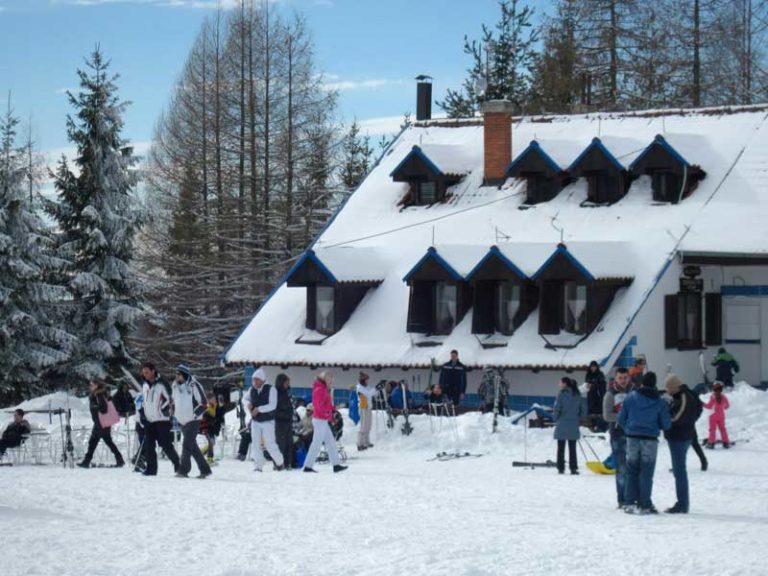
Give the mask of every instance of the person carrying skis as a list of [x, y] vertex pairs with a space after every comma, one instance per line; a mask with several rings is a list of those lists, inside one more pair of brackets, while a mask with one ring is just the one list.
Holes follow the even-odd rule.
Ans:
[[478, 390], [478, 394], [482, 402], [481, 409], [483, 413], [490, 412], [494, 412], [497, 396], [496, 386], [498, 382], [498, 406], [495, 408], [503, 415], [506, 408], [508, 392], [508, 384], [505, 379], [501, 369], [490, 366], [485, 366]]
[[556, 398], [553, 413], [555, 427], [554, 436], [557, 441], [557, 467], [559, 475], [565, 472], [565, 444], [568, 443], [569, 453], [569, 468], [572, 475], [579, 475], [576, 448], [576, 443], [580, 437], [579, 427], [581, 418], [586, 414], [583, 400], [579, 391], [577, 383], [572, 378], [562, 377], [559, 383], [560, 390]]
[[606, 424], [602, 417], [603, 399], [606, 393], [607, 385], [605, 376], [599, 367], [597, 361], [593, 360], [590, 363], [585, 379], [588, 388], [587, 397], [587, 412], [590, 422], [590, 427], [593, 432], [604, 432], [606, 428]]
[[212, 471], [205, 459], [197, 443], [197, 438], [200, 428], [200, 422], [207, 407], [207, 401], [205, 393], [201, 384], [191, 373], [189, 366], [185, 364], [179, 364], [176, 369], [176, 374], [172, 389], [172, 399], [174, 407], [174, 415], [180, 424], [183, 436], [182, 452], [176, 477], [187, 478], [191, 469], [191, 459], [194, 459], [199, 471], [199, 478], [205, 478], [211, 475]]
[[266, 460], [264, 456], [264, 448], [268, 452], [274, 464], [274, 470], [279, 471], [284, 469], [284, 458], [276, 443], [275, 434], [275, 412], [277, 405], [277, 390], [271, 385], [266, 382], [267, 378], [266, 373], [262, 368], [257, 368], [252, 375], [252, 386], [245, 399], [247, 411], [252, 415], [251, 428], [251, 444], [252, 457], [255, 463], [254, 470], [260, 473]]
[[624, 512], [631, 514], [656, 514], [657, 511], [652, 502], [652, 492], [658, 446], [658, 436], [662, 430], [668, 430], [671, 426], [670, 414], [666, 402], [662, 400], [656, 387], [657, 378], [655, 372], [647, 372], [643, 377], [641, 388], [632, 392], [624, 401], [618, 415], [617, 424], [624, 430], [627, 440], [627, 473]]
[[618, 414], [627, 395], [630, 384], [628, 369], [621, 367], [616, 370], [614, 380], [603, 398], [603, 420], [608, 423], [613, 462], [616, 471], [615, 480], [617, 494], [618, 508], [624, 508], [625, 504], [624, 497], [625, 493], [627, 468], [626, 463], [626, 438], [623, 430], [617, 423]]
[[733, 380], [734, 374], [740, 372], [740, 367], [737, 361], [731, 354], [727, 352], [725, 348], [721, 347], [711, 364], [716, 367], [716, 380], [721, 382], [725, 388], [733, 388], [734, 384]]
[[701, 413], [701, 402], [676, 374], [668, 374], [664, 385], [670, 398], [670, 405], [671, 427], [664, 434], [668, 442], [676, 488], [676, 503], [664, 512], [673, 514], [687, 514], [690, 506], [688, 478], [686, 464], [687, 451], [695, 437], [695, 429], [696, 421]]
[[729, 403], [728, 399], [723, 392], [723, 383], [719, 381], [714, 381], [712, 389], [712, 394], [709, 400], [702, 407], [713, 411], [709, 418], [709, 433], [706, 447], [712, 450], [715, 446], [716, 440], [716, 431], [719, 430], [722, 442], [724, 448], [729, 449], [730, 443], [725, 423], [725, 410], [729, 409]]
[[459, 355], [456, 349], [450, 351], [450, 361], [445, 363], [441, 369], [439, 382], [444, 392], [456, 407], [459, 405], [460, 400], [462, 400], [466, 391], [466, 371], [465, 367], [459, 360]]
[[146, 420], [143, 452], [146, 462], [146, 468], [142, 474], [146, 476], [156, 476], [158, 471], [157, 454], [157, 445], [159, 445], [173, 465], [174, 472], [178, 472], [179, 464], [179, 457], [173, 444], [170, 421], [172, 409], [172, 400], [168, 387], [151, 362], [146, 362], [142, 368], [142, 376], [144, 380], [142, 388], [143, 403], [141, 410]]
[[372, 422], [372, 409], [373, 399], [377, 392], [375, 388], [368, 386], [369, 376], [367, 373], [360, 371], [358, 381], [356, 388], [356, 392], [358, 397], [358, 401], [360, 418], [360, 427], [357, 440], [357, 447], [359, 451], [365, 450], [374, 446], [370, 441], [370, 433]]
[[283, 456], [284, 466], [287, 470], [293, 468], [293, 454], [294, 450], [293, 433], [293, 427], [295, 408], [290, 393], [290, 379], [285, 373], [279, 373], [275, 380], [275, 386], [277, 393], [277, 404], [275, 412], [275, 434], [276, 442], [280, 451]]
[[315, 473], [313, 466], [323, 444], [325, 444], [329, 459], [333, 466], [334, 473], [346, 471], [347, 466], [341, 465], [336, 443], [330, 425], [333, 418], [333, 402], [331, 398], [329, 387], [332, 382], [332, 374], [326, 370], [319, 372], [313, 384], [312, 397], [312, 404], [314, 411], [312, 416], [313, 436], [304, 464], [303, 472]]
[[82, 468], [89, 468], [97, 446], [100, 440], [103, 440], [114, 456], [116, 460], [115, 468], [124, 466], [124, 461], [123, 457], [111, 438], [111, 427], [102, 427], [98, 414], [107, 414], [108, 410], [106, 385], [103, 381], [97, 380], [92, 380], [89, 384], [89, 409], [93, 423], [93, 427], [91, 433], [88, 444], [88, 449], [82, 461], [76, 465]]

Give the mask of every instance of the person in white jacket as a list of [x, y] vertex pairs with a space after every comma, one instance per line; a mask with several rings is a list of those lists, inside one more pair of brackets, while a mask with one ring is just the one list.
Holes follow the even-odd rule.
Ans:
[[182, 450], [179, 467], [175, 477], [187, 478], [191, 469], [191, 460], [193, 457], [200, 472], [199, 478], [210, 476], [212, 472], [197, 443], [197, 438], [203, 413], [207, 406], [207, 399], [202, 386], [196, 378], [191, 374], [189, 366], [185, 364], [179, 364], [176, 369], [176, 376], [172, 388], [172, 396], [174, 408], [174, 415], [181, 426], [183, 437]]
[[358, 395], [358, 400], [360, 419], [360, 428], [358, 433], [357, 446], [358, 450], [361, 451], [373, 447], [370, 441], [370, 433], [372, 422], [372, 412], [373, 398], [377, 392], [375, 388], [368, 386], [369, 374], [360, 371], [359, 380], [356, 386], [356, 391]]
[[252, 417], [251, 428], [252, 443], [251, 448], [256, 471], [261, 472], [266, 460], [263, 453], [265, 448], [273, 461], [275, 470], [284, 470], [284, 460], [275, 439], [275, 411], [277, 404], [277, 390], [271, 385], [266, 382], [267, 378], [264, 370], [258, 367], [252, 375], [252, 387], [244, 397], [246, 408]]

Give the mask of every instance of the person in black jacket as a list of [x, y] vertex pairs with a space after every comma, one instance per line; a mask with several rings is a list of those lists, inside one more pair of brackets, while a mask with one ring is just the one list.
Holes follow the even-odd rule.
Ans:
[[14, 421], [6, 427], [0, 439], [0, 458], [2, 458], [8, 448], [14, 448], [20, 446], [25, 436], [29, 435], [32, 430], [28, 421], [24, 419], [24, 410], [19, 408], [14, 411]]
[[463, 399], [466, 391], [466, 371], [465, 367], [459, 360], [458, 351], [454, 349], [450, 353], [450, 361], [445, 363], [441, 369], [439, 382], [443, 391], [456, 407], [459, 403]]
[[606, 393], [607, 386], [606, 379], [597, 362], [593, 360], [590, 364], [584, 381], [588, 384], [587, 401], [587, 411], [590, 423], [590, 428], [595, 432], [604, 432], [607, 428], [607, 423], [602, 419], [603, 405], [603, 399]]
[[88, 448], [84, 458], [77, 466], [84, 468], [89, 468], [96, 448], [100, 440], [104, 440], [104, 442], [116, 458], [116, 467], [120, 467], [124, 466], [124, 460], [120, 452], [112, 440], [110, 427], [102, 427], [99, 418], [99, 414], [106, 414], [108, 410], [106, 386], [105, 382], [93, 380], [89, 385], [89, 409], [94, 424], [91, 433], [88, 444]]
[[294, 451], [293, 442], [294, 405], [290, 393], [290, 379], [285, 373], [279, 373], [275, 380], [275, 385], [277, 392], [277, 406], [275, 412], [275, 434], [276, 442], [284, 460], [284, 466], [287, 470], [293, 468], [293, 455]]
[[668, 442], [675, 481], [677, 501], [675, 505], [664, 512], [675, 514], [679, 513], [687, 514], [689, 510], [689, 490], [686, 463], [687, 451], [696, 435], [695, 428], [696, 420], [701, 412], [700, 401], [684, 383], [675, 374], [670, 374], [666, 379], [665, 385], [667, 393], [671, 396], [670, 413], [672, 424], [670, 429], [665, 432], [665, 436]]

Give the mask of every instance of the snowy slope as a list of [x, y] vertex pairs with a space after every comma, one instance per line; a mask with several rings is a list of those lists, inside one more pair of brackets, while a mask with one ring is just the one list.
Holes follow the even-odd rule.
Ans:
[[[339, 476], [319, 465], [319, 474], [251, 472], [251, 465], [226, 457], [207, 481], [173, 479], [169, 463], [161, 460], [160, 475], [150, 480], [120, 469], [66, 470], [53, 466], [21, 466], [0, 469], [0, 531], [3, 535], [3, 575], [121, 576], [148, 573], [165, 575], [255, 576], [260, 574], [331, 575], [466, 575], [525, 574], [529, 576], [616, 574], [635, 576], [657, 574], [709, 576], [765, 574], [763, 547], [768, 510], [765, 493], [768, 445], [768, 395], [742, 384], [732, 395], [727, 425], [739, 443], [733, 449], [709, 451], [710, 471], [700, 472], [694, 455], [689, 456], [692, 512], [689, 516], [634, 517], [616, 510], [613, 478], [589, 474], [583, 465], [580, 477], [560, 476], [550, 469], [522, 470], [510, 465], [526, 453], [525, 428], [503, 421], [498, 435], [490, 435], [490, 415], [470, 414], [459, 418], [456, 434], [445, 419], [432, 435], [427, 417], [413, 417], [415, 433], [406, 439], [397, 432], [385, 432], [382, 419], [374, 426], [374, 449], [357, 454], [349, 421], [343, 439], [351, 458], [349, 471]], [[674, 486], [666, 444], [660, 444], [653, 499], [659, 508], [674, 503]], [[551, 430], [527, 430], [527, 458], [539, 461], [555, 457]], [[437, 451], [457, 449], [483, 453], [484, 457], [445, 462], [427, 462]], [[602, 457], [609, 452], [604, 440], [589, 440]], [[706, 430], [706, 418], [701, 418], [700, 433]]]
[[[224, 355], [228, 363], [364, 366], [428, 366], [431, 357], [446, 357], [452, 348], [460, 349], [463, 363], [476, 366], [491, 364], [509, 367], [580, 367], [613, 351], [619, 354], [618, 340], [671, 258], [680, 250], [767, 253], [768, 233], [764, 223], [768, 205], [768, 127], [765, 108], [754, 107], [733, 111], [672, 111], [630, 115], [601, 114], [523, 119], [513, 123], [513, 159], [534, 140], [563, 167], [567, 167], [597, 135], [622, 164], [627, 167], [660, 133], [689, 163], [700, 165], [708, 174], [691, 196], [677, 205], [653, 203], [649, 176], [635, 180], [625, 198], [608, 207], [589, 208], [581, 205], [588, 195], [584, 178], [561, 190], [556, 198], [521, 211], [526, 184], [510, 178], [501, 188], [482, 186], [483, 127], [476, 122], [437, 122], [417, 124], [403, 133], [318, 240], [314, 250], [374, 250], [383, 283], [370, 291], [341, 330], [317, 347], [294, 343], [305, 333], [305, 288], [280, 287]], [[471, 311], [438, 348], [417, 348], [406, 329], [409, 288], [402, 279], [432, 245], [461, 275], [471, 270], [492, 245], [497, 245], [520, 268], [531, 274], [555, 251], [562, 234], [562, 241], [598, 275], [633, 277], [633, 283], [619, 293], [597, 329], [573, 350], [548, 350], [537, 331], [538, 315], [534, 312], [509, 340], [507, 348], [483, 349], [471, 331]], [[407, 184], [393, 182], [389, 174], [415, 146], [440, 148], [445, 169], [467, 170], [466, 158], [475, 162], [467, 177], [452, 188], [450, 201], [439, 205], [402, 208], [398, 203], [407, 191]], [[721, 229], [733, 232], [721, 243]], [[358, 277], [354, 269], [341, 276]], [[616, 358], [605, 358], [609, 366]]]

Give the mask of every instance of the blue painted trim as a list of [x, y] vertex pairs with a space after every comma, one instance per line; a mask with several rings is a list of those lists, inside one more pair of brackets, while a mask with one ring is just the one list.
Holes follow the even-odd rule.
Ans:
[[768, 296], [768, 285], [750, 285], [746, 286], [742, 285], [725, 285], [721, 287], [721, 294], [724, 296]]
[[591, 150], [596, 147], [614, 166], [618, 170], [624, 170], [625, 168], [605, 146], [599, 138], [594, 138], [590, 144], [571, 164], [568, 169], [569, 173], [575, 171], [578, 165]]
[[537, 280], [544, 271], [548, 268], [551, 263], [558, 255], [562, 254], [573, 264], [586, 280], [591, 281], [595, 280], [594, 276], [570, 253], [564, 244], [559, 244], [557, 248], [531, 278], [533, 280]]
[[313, 250], [309, 248], [302, 256], [290, 269], [285, 278], [285, 282], [289, 281], [290, 277], [307, 261], [312, 261], [319, 267], [321, 271], [327, 278], [331, 284], [337, 284], [338, 280], [322, 261], [318, 258]]
[[757, 345], [761, 344], [761, 339], [726, 339], [725, 342], [727, 344], [757, 344]]
[[429, 259], [434, 259], [436, 263], [442, 267], [455, 281], [462, 281], [463, 277], [443, 258], [439, 255], [434, 247], [429, 247], [427, 252], [418, 262], [406, 275], [403, 279], [403, 282], [407, 283], [412, 275], [416, 273], [425, 262]]
[[[395, 137], [381, 152], [376, 161], [364, 178], [358, 185], [352, 193], [347, 196], [334, 213], [317, 234], [308, 247], [308, 250], [312, 249], [322, 236], [334, 222], [350, 200], [359, 190], [375, 168], [380, 164], [382, 160], [404, 133], [411, 126], [403, 126], [400, 131]], [[220, 363], [226, 363], [226, 358], [233, 345], [238, 341], [253, 320], [267, 304], [285, 282], [288, 272], [286, 272], [279, 281], [275, 284], [249, 321], [245, 323], [233, 341], [219, 357]]]
[[538, 154], [552, 170], [558, 173], [562, 171], [561, 167], [541, 148], [537, 141], [533, 140], [524, 151], [519, 154], [510, 164], [504, 174], [508, 176], [510, 172], [530, 154]]
[[510, 270], [522, 280], [528, 279], [528, 276], [523, 272], [499, 250], [497, 246], [492, 246], [488, 252], [474, 268], [470, 272], [465, 278], [467, 282], [470, 282], [472, 278], [491, 257], [495, 256], [499, 258], [509, 270]]
[[654, 141], [644, 149], [642, 153], [630, 164], [629, 169], [633, 171], [637, 163], [639, 163], [652, 149], [656, 145], [660, 145], [676, 160], [685, 167], [690, 167], [690, 165], [666, 140], [662, 135], [656, 135]]
[[410, 151], [390, 174], [390, 177], [394, 177], [404, 165], [412, 156], [416, 156], [423, 161], [434, 175], [439, 176], [444, 176], [443, 172], [429, 159], [419, 146], [414, 145]]
[[[601, 366], [606, 365], [610, 358], [614, 353], [620, 344], [622, 340], [626, 335], [635, 319], [643, 307], [657, 287], [675, 258], [669, 257], [655, 279], [653, 284], [650, 289], [632, 315], [623, 331], [612, 348], [608, 355], [599, 362]], [[633, 336], [633, 338], [636, 344], [636, 337]]]

